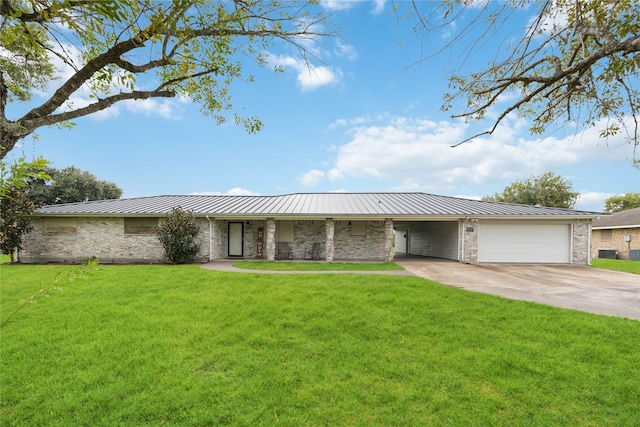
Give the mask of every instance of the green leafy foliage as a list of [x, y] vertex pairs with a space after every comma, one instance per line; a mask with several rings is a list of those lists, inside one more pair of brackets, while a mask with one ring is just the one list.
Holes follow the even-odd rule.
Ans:
[[[521, 35], [515, 38], [512, 31], [494, 44], [502, 47], [483, 68], [466, 74], [451, 74], [450, 79], [451, 91], [444, 96], [443, 110], [455, 112], [451, 116], [480, 121], [490, 118], [492, 123], [487, 131], [481, 132], [461, 142], [494, 132], [502, 121], [511, 114], [531, 119], [530, 132], [540, 134], [569, 125], [585, 128], [596, 127], [604, 139], [618, 134], [629, 141], [635, 152], [640, 143], [638, 73], [640, 69], [640, 16], [637, 12], [639, 2], [632, 0], [562, 0], [548, 1], [516, 0], [480, 3], [463, 0], [445, 0], [435, 7], [429, 2], [413, 2], [409, 17], [418, 16], [418, 30], [428, 34], [441, 32], [445, 27], [454, 31], [447, 48], [466, 60], [474, 55], [476, 45], [492, 43], [492, 39], [512, 18], [515, 13], [527, 9], [535, 14]], [[431, 59], [437, 52], [428, 55], [424, 61]]]
[[613, 213], [640, 207], [640, 193], [634, 192], [630, 192], [623, 195], [612, 196], [605, 200], [604, 205], [605, 211]]
[[90, 173], [72, 166], [60, 170], [55, 168], [47, 167], [46, 172], [48, 178], [35, 179], [30, 181], [25, 190], [26, 196], [35, 204], [41, 206], [55, 204], [79, 202], [95, 200], [117, 199], [121, 197], [122, 191], [116, 184], [111, 182], [97, 179], [94, 175]]
[[31, 182], [35, 180], [45, 180], [51, 177], [46, 172], [46, 168], [49, 162], [41, 157], [29, 162], [22, 157], [13, 162], [8, 166], [6, 162], [0, 161], [0, 195], [4, 195], [15, 189], [21, 189], [26, 186]]
[[[0, 57], [0, 159], [4, 158], [17, 142], [40, 127], [61, 124], [68, 126], [74, 119], [101, 111], [120, 101], [178, 97], [187, 98], [200, 105], [203, 113], [214, 117], [217, 123], [225, 123], [228, 111], [234, 109], [231, 99], [231, 84], [237, 81], [252, 82], [255, 76], [242, 73], [247, 60], [263, 67], [268, 65], [264, 52], [277, 43], [295, 48], [303, 59], [309, 57], [304, 46], [310, 40], [332, 34], [324, 31], [326, 18], [320, 8], [314, 8], [315, 1], [252, 0], [233, 2], [222, 0], [181, 0], [161, 2], [153, 0], [109, 0], [93, 1], [39, 0], [35, 1], [0, 1], [0, 43], [9, 53]], [[53, 57], [67, 65], [72, 75], [60, 83], [51, 97], [22, 116], [9, 118], [4, 108], [16, 100], [28, 100], [34, 92], [49, 87], [54, 76]], [[231, 115], [235, 123], [244, 126], [249, 133], [259, 131], [263, 125], [257, 117], [243, 117], [236, 113]], [[79, 106], [71, 105], [68, 100], [80, 89], [88, 91], [91, 104]]]
[[156, 232], [159, 240], [163, 247], [166, 258], [172, 263], [182, 263], [192, 261], [199, 250], [195, 240], [200, 230], [192, 212], [182, 210], [179, 206], [174, 208], [158, 226]]
[[14, 255], [23, 249], [22, 244], [22, 236], [32, 230], [30, 215], [36, 210], [37, 206], [25, 196], [25, 188], [32, 180], [49, 178], [45, 169], [48, 162], [41, 157], [28, 163], [23, 157], [8, 165], [0, 160], [0, 253], [11, 256], [11, 262], [15, 261]]
[[13, 188], [0, 195], [0, 253], [11, 256], [11, 262], [15, 261], [14, 256], [15, 252], [23, 250], [22, 241], [22, 236], [32, 230], [31, 219], [30, 215], [36, 210], [36, 206], [32, 202], [26, 198], [24, 193], [21, 189]]
[[483, 201], [513, 203], [527, 205], [566, 208], [573, 208], [580, 193], [572, 191], [572, 186], [571, 182], [552, 172], [547, 172], [542, 175], [516, 181], [507, 187], [500, 193], [496, 193], [492, 196], [486, 196], [482, 198]]

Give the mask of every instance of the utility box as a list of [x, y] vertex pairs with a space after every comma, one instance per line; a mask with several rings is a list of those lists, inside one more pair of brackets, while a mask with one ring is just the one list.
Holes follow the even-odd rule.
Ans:
[[629, 250], [629, 260], [631, 260], [640, 261], [640, 249], [632, 249], [634, 250]]
[[617, 255], [618, 253], [617, 249], [599, 249], [598, 252], [598, 258], [615, 259], [617, 259]]

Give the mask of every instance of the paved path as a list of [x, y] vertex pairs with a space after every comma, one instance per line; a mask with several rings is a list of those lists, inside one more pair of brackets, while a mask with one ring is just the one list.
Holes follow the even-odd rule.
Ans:
[[216, 260], [202, 265], [202, 268], [220, 271], [242, 273], [278, 274], [366, 274], [389, 275], [413, 276], [414, 274], [407, 270], [324, 270], [309, 270], [305, 271], [295, 270], [266, 270], [244, 269], [238, 268], [233, 266], [234, 260]]

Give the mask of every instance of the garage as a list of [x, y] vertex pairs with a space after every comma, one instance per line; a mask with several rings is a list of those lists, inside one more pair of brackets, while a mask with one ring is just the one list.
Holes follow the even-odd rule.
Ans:
[[540, 222], [480, 221], [478, 235], [478, 261], [492, 263], [570, 263], [572, 250], [571, 243], [571, 225], [563, 222]]

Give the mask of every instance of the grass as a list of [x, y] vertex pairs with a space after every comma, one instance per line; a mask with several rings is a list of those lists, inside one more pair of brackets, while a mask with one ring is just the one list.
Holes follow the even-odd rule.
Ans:
[[619, 271], [637, 274], [640, 274], [640, 261], [619, 260], [609, 259], [594, 258], [591, 262], [591, 266], [598, 268]]
[[223, 273], [201, 269], [197, 266], [102, 266], [85, 280], [64, 280], [76, 266], [1, 266], [1, 322], [29, 297], [58, 279], [58, 285], [17, 313], [2, 329], [0, 352], [0, 417], [2, 425], [183, 426], [284, 426], [519, 425], [636, 425], [640, 415], [640, 322], [573, 311], [458, 290], [414, 277], [364, 275], [272, 275]]
[[282, 262], [256, 261], [238, 261], [233, 263], [234, 267], [245, 269], [262, 270], [302, 271], [355, 271], [368, 270], [372, 271], [391, 270], [405, 270], [394, 262], [378, 263], [340, 263], [310, 262], [292, 262], [286, 261]]

